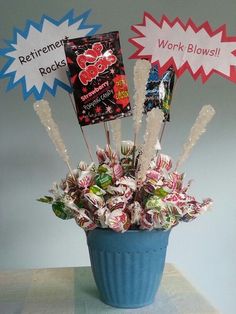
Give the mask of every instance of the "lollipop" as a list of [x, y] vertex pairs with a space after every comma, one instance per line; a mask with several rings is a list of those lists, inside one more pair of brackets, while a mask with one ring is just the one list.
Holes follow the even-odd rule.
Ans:
[[128, 230], [130, 225], [130, 220], [125, 212], [124, 213], [121, 209], [117, 209], [113, 211], [112, 211], [107, 220], [108, 226], [110, 228], [117, 232], [124, 232]]

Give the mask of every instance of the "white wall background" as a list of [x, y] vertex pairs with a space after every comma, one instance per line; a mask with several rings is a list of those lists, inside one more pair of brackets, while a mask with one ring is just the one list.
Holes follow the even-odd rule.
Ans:
[[[236, 157], [236, 86], [223, 78], [214, 76], [203, 86], [200, 81], [195, 82], [187, 73], [179, 80], [172, 104], [172, 122], [168, 125], [163, 142], [163, 151], [177, 158], [184, 141], [202, 105], [210, 103], [214, 105], [217, 113], [207, 132], [196, 147], [185, 167], [187, 178], [195, 178], [191, 192], [200, 198], [210, 195], [215, 201], [213, 210], [193, 223], [179, 225], [171, 234], [167, 260], [174, 263], [186, 276], [221, 313], [236, 313], [235, 295], [236, 263], [235, 245], [236, 225], [235, 191], [236, 173], [235, 163]], [[51, 143], [33, 110], [33, 97], [26, 102], [22, 100], [20, 86], [9, 93], [5, 93], [6, 81], [1, 81], [0, 134], [0, 270], [45, 267], [59, 267], [88, 265], [89, 261], [84, 232], [72, 221], [65, 222], [56, 218], [48, 206], [34, 201], [40, 196], [46, 193], [53, 181], [58, 180], [65, 175], [66, 169]], [[164, 0], [137, 0], [101, 1], [81, 0], [53, 1], [11, 0], [5, 1], [1, 0], [0, 21], [0, 46], [5, 47], [3, 39], [11, 39], [13, 26], [23, 29], [27, 18], [38, 21], [43, 13], [58, 19], [73, 7], [78, 15], [90, 8], [94, 11], [87, 22], [104, 24], [100, 32], [120, 30], [124, 57], [132, 95], [132, 71], [134, 62], [127, 58], [135, 49], [126, 41], [134, 34], [130, 31], [130, 25], [141, 22], [144, 10], [150, 12], [158, 19], [165, 13], [170, 19], [178, 16], [185, 21], [190, 17], [198, 24], [208, 20], [214, 29], [226, 22], [228, 29], [228, 33], [232, 36], [236, 34], [236, 22], [235, 18], [236, 6], [235, 0]], [[67, 95], [63, 90], [58, 90], [56, 98], [46, 96], [51, 105], [55, 119], [59, 125], [74, 165], [80, 160], [88, 159], [78, 124]], [[92, 145], [104, 143], [103, 128], [98, 125], [86, 128], [86, 132]], [[125, 139], [131, 136], [130, 119], [125, 119], [123, 123]]]

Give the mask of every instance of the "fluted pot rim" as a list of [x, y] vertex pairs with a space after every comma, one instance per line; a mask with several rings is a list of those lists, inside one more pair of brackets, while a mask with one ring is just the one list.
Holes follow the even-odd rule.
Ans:
[[154, 229], [150, 230], [146, 229], [129, 229], [124, 232], [118, 232], [110, 228], [106, 228], [96, 227], [95, 229], [91, 230], [84, 231], [87, 233], [92, 231], [99, 230], [106, 232], [113, 232], [117, 234], [124, 234], [128, 232], [129, 233], [143, 232], [147, 233], [156, 232], [169, 232], [173, 229], [172, 228], [168, 229]]

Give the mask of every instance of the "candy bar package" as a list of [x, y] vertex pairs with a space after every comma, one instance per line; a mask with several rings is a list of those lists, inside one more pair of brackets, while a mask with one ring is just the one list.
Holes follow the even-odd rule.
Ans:
[[164, 115], [165, 121], [170, 121], [170, 106], [171, 102], [174, 83], [175, 79], [175, 75], [174, 71], [171, 67], [165, 72], [163, 76], [160, 76], [159, 74], [157, 65], [153, 65], [151, 69], [149, 75], [148, 81], [146, 87], [146, 99], [144, 105], [144, 112], [146, 113], [154, 108], [158, 107], [163, 111]]
[[103, 122], [131, 115], [131, 108], [129, 98], [128, 89], [122, 57], [118, 31], [103, 34], [74, 39], [67, 39], [64, 44], [67, 63], [69, 68], [71, 85], [72, 85], [76, 108], [78, 120], [81, 126]]

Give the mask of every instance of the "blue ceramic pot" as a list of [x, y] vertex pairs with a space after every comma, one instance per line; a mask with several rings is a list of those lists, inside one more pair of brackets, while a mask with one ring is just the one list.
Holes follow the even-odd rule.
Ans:
[[157, 290], [160, 284], [165, 263], [166, 252], [168, 241], [170, 231], [152, 230], [154, 231], [130, 230], [124, 233], [119, 233], [115, 232], [110, 229], [97, 229], [87, 232], [87, 239], [92, 269], [95, 281], [103, 302], [112, 306], [122, 308], [136, 308], [145, 306], [149, 304], [153, 303]]

